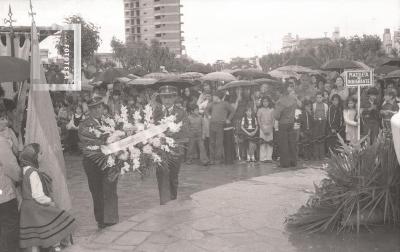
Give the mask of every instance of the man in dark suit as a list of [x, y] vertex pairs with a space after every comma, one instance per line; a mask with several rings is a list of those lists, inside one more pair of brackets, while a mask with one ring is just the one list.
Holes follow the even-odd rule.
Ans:
[[161, 119], [168, 116], [175, 115], [176, 117], [176, 122], [182, 122], [182, 126], [179, 132], [168, 135], [170, 137], [174, 139], [177, 145], [176, 153], [173, 154], [166, 167], [159, 167], [156, 171], [156, 175], [158, 184], [160, 199], [160, 204], [163, 205], [172, 200], [177, 199], [178, 177], [184, 153], [183, 145], [188, 142], [188, 117], [185, 110], [175, 105], [178, 91], [176, 87], [168, 85], [160, 87], [159, 94], [162, 104], [154, 109], [154, 118], [156, 123], [159, 123]]
[[92, 195], [94, 210], [94, 214], [99, 228], [104, 228], [115, 224], [119, 222], [118, 211], [118, 205], [117, 186], [118, 178], [111, 182], [108, 178], [107, 171], [103, 170], [98, 164], [89, 158], [87, 147], [90, 146], [98, 146], [104, 144], [104, 141], [97, 136], [89, 129], [98, 127], [103, 113], [103, 102], [102, 97], [95, 97], [88, 102], [89, 114], [84, 121], [80, 122], [78, 133], [83, 154], [83, 165], [88, 181], [89, 189]]

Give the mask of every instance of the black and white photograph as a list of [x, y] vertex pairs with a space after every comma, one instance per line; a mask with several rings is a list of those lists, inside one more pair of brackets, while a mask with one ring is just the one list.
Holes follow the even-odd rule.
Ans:
[[96, 0], [0, 0], [0, 252], [391, 252], [400, 251], [400, 0]]

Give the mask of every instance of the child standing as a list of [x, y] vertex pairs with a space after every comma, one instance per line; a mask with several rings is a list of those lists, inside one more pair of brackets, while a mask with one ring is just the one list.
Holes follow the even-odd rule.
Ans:
[[312, 134], [313, 129], [314, 121], [312, 110], [312, 102], [309, 100], [305, 100], [303, 103], [303, 110], [300, 119], [300, 134], [302, 146], [301, 147], [303, 158], [307, 161], [312, 159], [312, 155], [313, 147], [312, 138], [313, 132]]
[[368, 97], [368, 100], [362, 104], [361, 105], [361, 111], [363, 126], [362, 124], [362, 129], [363, 135], [365, 135], [369, 134], [370, 138], [370, 143], [374, 142], [379, 133], [380, 127], [380, 122], [381, 122], [379, 110], [377, 97], [379, 93], [379, 91], [374, 87], [368, 89], [367, 93]]
[[38, 252], [40, 247], [44, 248], [55, 247], [59, 250], [58, 244], [63, 239], [69, 236], [76, 229], [76, 223], [74, 218], [66, 212], [56, 207], [54, 202], [44, 192], [46, 188], [42, 182], [41, 177], [38, 171], [40, 159], [42, 155], [39, 144], [30, 144], [25, 146], [20, 155], [20, 163], [23, 171], [22, 192], [22, 199], [20, 214], [20, 247], [24, 249], [29, 248], [34, 252]]
[[191, 164], [193, 160], [197, 155], [197, 149], [199, 154], [200, 160], [203, 165], [208, 165], [208, 160], [205, 149], [202, 137], [202, 128], [203, 120], [199, 112], [199, 107], [195, 104], [189, 104], [189, 111], [190, 113], [188, 117], [189, 125], [189, 146], [188, 153], [189, 157], [188, 160], [188, 164]]
[[257, 117], [260, 129], [260, 137], [262, 141], [260, 145], [260, 161], [263, 162], [268, 163], [272, 162], [273, 144], [273, 132], [274, 124], [273, 109], [273, 105], [272, 100], [268, 97], [263, 97], [261, 100], [261, 107], [257, 113]]
[[328, 150], [330, 150], [336, 153], [338, 152], [337, 148], [338, 148], [340, 144], [339, 142], [338, 133], [343, 139], [344, 128], [343, 111], [341, 103], [341, 98], [338, 94], [334, 94], [331, 99], [331, 106], [329, 107], [328, 114], [328, 132], [327, 144]]
[[355, 98], [351, 97], [350, 97], [347, 102], [347, 107], [343, 112], [343, 114], [345, 125], [346, 140], [350, 145], [354, 146], [357, 144], [358, 140], [358, 127], [357, 117], [356, 102]]
[[391, 131], [391, 123], [390, 121], [393, 115], [397, 113], [400, 110], [396, 101], [396, 94], [391, 90], [386, 90], [384, 94], [384, 102], [381, 109], [380, 113], [382, 117], [382, 123], [383, 129], [385, 133], [390, 133]]
[[328, 105], [323, 102], [323, 95], [321, 91], [316, 94], [316, 101], [313, 105], [313, 110], [314, 120], [312, 138], [314, 142], [314, 157], [316, 160], [320, 160], [324, 159], [325, 155], [325, 141], [324, 139], [326, 135], [326, 126], [328, 109]]
[[245, 143], [247, 155], [247, 161], [250, 162], [255, 162], [255, 152], [257, 147], [256, 142], [256, 134], [258, 130], [258, 125], [257, 120], [253, 112], [253, 108], [249, 105], [246, 110], [245, 116], [242, 119], [241, 124], [241, 128], [242, 130], [245, 134]]

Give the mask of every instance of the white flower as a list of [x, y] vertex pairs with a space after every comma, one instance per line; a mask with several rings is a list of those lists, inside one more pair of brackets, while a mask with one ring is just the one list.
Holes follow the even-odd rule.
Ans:
[[152, 123], [153, 110], [151, 106], [148, 104], [147, 104], [144, 109], [145, 121], [147, 123]]
[[139, 158], [141, 154], [141, 150], [135, 147], [136, 146], [131, 146], [130, 148], [129, 146], [130, 158], [130, 159], [135, 160], [133, 159], [137, 159]]
[[108, 117], [104, 119], [104, 122], [108, 124], [111, 128], [115, 128], [116, 124], [114, 120], [111, 118]]
[[124, 161], [124, 165], [121, 169], [121, 175], [123, 175], [128, 172], [129, 172], [130, 168], [130, 167], [129, 163], [125, 162]]
[[128, 120], [128, 110], [126, 106], [122, 105], [121, 108], [121, 118], [125, 121], [127, 122]]
[[135, 129], [134, 125], [128, 122], [129, 123], [124, 123], [123, 128], [124, 131], [133, 131]]
[[89, 127], [89, 132], [94, 133], [96, 137], [100, 137], [102, 133], [98, 130], [93, 128], [92, 126], [90, 129]]
[[106, 134], [111, 134], [116, 130], [110, 126], [108, 126], [103, 124], [98, 128]]
[[153, 146], [156, 148], [159, 148], [161, 146], [161, 142], [159, 137], [155, 137], [155, 138], [150, 139], [150, 142], [152, 145]]
[[123, 150], [119, 156], [118, 158], [121, 160], [125, 161], [128, 160], [129, 156], [129, 153], [125, 150]]
[[165, 137], [165, 140], [169, 147], [175, 147], [175, 143], [174, 139], [169, 137]]
[[114, 157], [110, 155], [107, 160], [107, 167], [111, 167], [115, 166], [115, 158]]
[[144, 130], [145, 129], [145, 125], [141, 123], [137, 123], [136, 125], [137, 129], [137, 132], [140, 132]]
[[166, 152], [170, 152], [170, 149], [168, 145], [163, 145], [159, 148], [162, 148], [160, 149]]
[[146, 154], [151, 154], [153, 150], [153, 147], [152, 149], [151, 145], [148, 144], [144, 146], [143, 149], [143, 153]]
[[93, 151], [95, 150], [99, 150], [101, 148], [98, 146], [87, 146], [86, 148]]
[[182, 124], [182, 122], [178, 122], [180, 123], [171, 123], [168, 125], [169, 127], [170, 132], [175, 133], [179, 132], [181, 128]]
[[140, 168], [140, 162], [138, 158], [137, 159], [133, 159], [132, 164], [133, 162], [132, 169], [133, 171], [138, 170], [136, 169]]
[[134, 115], [133, 113], [133, 117], [135, 121], [136, 122], [143, 120], [142, 119], [142, 117], [140, 111], [135, 111]]
[[119, 140], [125, 136], [125, 132], [123, 131], [118, 130], [114, 132], [107, 138], [107, 142], [108, 144], [113, 143]]
[[154, 162], [156, 163], [160, 163], [162, 161], [160, 157], [160, 156], [155, 153], [152, 153], [152, 157]]

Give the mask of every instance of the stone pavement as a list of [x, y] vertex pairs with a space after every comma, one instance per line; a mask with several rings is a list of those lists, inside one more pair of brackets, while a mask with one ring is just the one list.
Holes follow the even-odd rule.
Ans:
[[119, 252], [124, 251], [147, 252], [208, 252], [212, 251], [225, 252], [253, 252], [262, 251], [281, 252], [310, 251], [315, 252], [326, 251], [339, 252], [400, 251], [399, 230], [379, 230], [375, 233], [347, 234], [340, 235], [328, 234], [322, 234], [311, 236], [300, 234], [286, 230], [284, 224], [285, 217], [294, 212], [309, 198], [309, 192], [313, 190], [313, 182], [317, 182], [324, 176], [321, 169], [307, 169], [277, 173], [228, 184], [196, 193], [192, 195], [192, 199], [175, 201], [163, 206], [158, 206], [133, 216], [128, 220], [92, 235], [89, 241], [68, 248], [64, 252]]

